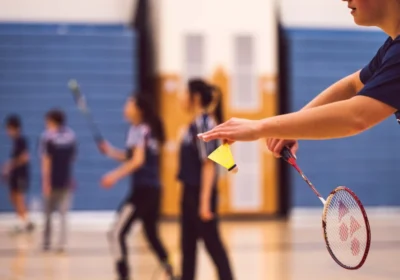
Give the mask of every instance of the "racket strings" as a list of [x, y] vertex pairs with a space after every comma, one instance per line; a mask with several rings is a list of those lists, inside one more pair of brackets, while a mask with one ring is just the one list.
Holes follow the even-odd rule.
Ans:
[[325, 231], [325, 237], [329, 248], [332, 254], [344, 265], [348, 267], [356, 267], [363, 262], [364, 257], [368, 250], [369, 239], [368, 232], [368, 225], [366, 224], [363, 212], [355, 198], [347, 191], [343, 189], [336, 192], [329, 197], [324, 211]]

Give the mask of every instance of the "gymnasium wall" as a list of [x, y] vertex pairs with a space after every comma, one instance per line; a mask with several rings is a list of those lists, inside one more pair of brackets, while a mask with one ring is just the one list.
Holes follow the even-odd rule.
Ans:
[[[355, 25], [345, 2], [334, 0], [321, 1], [317, 0], [282, 0], [281, 14], [289, 44], [290, 110], [298, 110], [322, 90], [337, 80], [361, 68], [366, 65], [386, 38], [386, 35], [374, 28], [360, 28]], [[369, 206], [398, 206], [400, 202], [396, 198], [400, 195], [398, 166], [400, 166], [400, 150], [396, 148], [400, 133], [400, 128], [393, 116], [383, 123], [361, 135], [345, 139], [326, 141], [305, 141], [301, 142], [298, 156], [300, 165], [325, 197], [332, 189], [339, 185], [344, 185], [349, 187], [357, 193], [365, 204]], [[293, 205], [297, 207], [319, 206], [320, 203], [309, 190], [297, 173], [291, 171], [292, 193]]]
[[[43, 118], [46, 111], [54, 107], [61, 108], [66, 111], [69, 125], [75, 130], [78, 139], [79, 151], [75, 172], [77, 183], [73, 206], [77, 210], [109, 210], [116, 208], [127, 190], [126, 180], [122, 182], [113, 189], [107, 191], [98, 187], [101, 176], [116, 164], [100, 155], [97, 151], [84, 120], [76, 108], [67, 87], [68, 79], [76, 78], [87, 97], [93, 113], [105, 137], [116, 146], [123, 147], [127, 125], [123, 119], [121, 109], [129, 93], [136, 89], [137, 81], [137, 58], [135, 54], [137, 42], [134, 30], [127, 26], [134, 11], [133, 1], [109, 1], [105, 0], [87, 1], [51, 1], [47, 0], [25, 1], [14, 1], [2, 0], [0, 10], [0, 77], [0, 118], [2, 123], [5, 116], [10, 113], [17, 113], [21, 115], [25, 133], [29, 138], [32, 161], [32, 179], [29, 203], [35, 209], [40, 208], [41, 189], [39, 171], [38, 144], [39, 136], [44, 128]], [[0, 134], [0, 163], [8, 158], [10, 144], [2, 128]], [[11, 209], [6, 188], [0, 187], [0, 211], [7, 211]]]
[[0, 7], [0, 20], [10, 22], [42, 22], [95, 23], [107, 24], [112, 23], [126, 23], [130, 22], [134, 13], [134, 7], [137, 0], [86, 0], [82, 1], [78, 0], [37, 0], [33, 1], [29, 0], [1, 0]]
[[[185, 89], [187, 78], [202, 77], [222, 88], [225, 117], [238, 116], [250, 118], [259, 118], [276, 114], [277, 94], [276, 95], [277, 67], [276, 51], [277, 43], [276, 11], [273, 1], [255, 0], [243, 1], [215, 0], [162, 0], [157, 8], [159, 21], [157, 34], [161, 108], [162, 114], [169, 117], [165, 119], [168, 140], [163, 159], [163, 181], [166, 188], [164, 203], [165, 214], [174, 215], [178, 213], [180, 185], [176, 180], [178, 144], [180, 140], [180, 133], [190, 120], [191, 116], [180, 111], [177, 95]], [[252, 142], [254, 143], [238, 143], [232, 147], [240, 172], [232, 177], [223, 171], [219, 185], [221, 191], [220, 210], [223, 215], [252, 214], [275, 214], [279, 206], [277, 202], [278, 198], [276, 177], [277, 171], [276, 162], [270, 154], [265, 153], [264, 143]]]

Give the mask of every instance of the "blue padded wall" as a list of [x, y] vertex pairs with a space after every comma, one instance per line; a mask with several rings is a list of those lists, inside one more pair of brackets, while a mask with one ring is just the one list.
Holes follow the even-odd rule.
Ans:
[[[100, 210], [115, 209], [127, 189], [127, 181], [122, 182], [113, 189], [107, 191], [100, 188], [99, 183], [101, 176], [116, 164], [105, 158], [98, 153], [84, 119], [75, 106], [67, 85], [69, 79], [73, 78], [78, 80], [92, 110], [95, 118], [105, 137], [114, 145], [123, 147], [127, 126], [122, 117], [122, 107], [129, 93], [136, 89], [136, 80], [135, 33], [127, 27], [120, 25], [7, 24], [3, 22], [0, 26], [0, 117], [1, 121], [8, 113], [18, 113], [22, 117], [25, 133], [29, 138], [32, 157], [32, 180], [30, 192], [30, 198], [37, 201], [41, 196], [41, 190], [37, 150], [38, 138], [44, 127], [43, 117], [46, 111], [54, 107], [66, 110], [69, 126], [75, 130], [79, 143], [79, 154], [75, 170], [76, 179], [78, 183], [72, 208], [82, 210]], [[2, 129], [0, 135], [0, 163], [6, 160], [9, 152], [10, 142]], [[11, 209], [5, 187], [0, 189], [0, 211], [7, 211]]]
[[[380, 125], [360, 135], [345, 139], [325, 141], [301, 141], [298, 155], [299, 163], [303, 170], [314, 183], [325, 197], [337, 186], [342, 185], [350, 187], [359, 195], [366, 206], [399, 206], [400, 189], [399, 185], [400, 177], [400, 150], [397, 143], [400, 138], [400, 127], [393, 116]], [[331, 84], [343, 77], [360, 69], [369, 62], [386, 39], [385, 33], [375, 32], [334, 30], [286, 29], [290, 44], [290, 110], [294, 111], [301, 108], [316, 95]], [[298, 175], [292, 172], [291, 179], [294, 206], [319, 206], [320, 203]]]

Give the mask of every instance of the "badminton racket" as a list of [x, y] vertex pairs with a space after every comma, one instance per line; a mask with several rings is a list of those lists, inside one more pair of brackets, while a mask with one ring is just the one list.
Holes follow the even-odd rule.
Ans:
[[72, 93], [75, 102], [78, 108], [85, 118], [86, 119], [90, 129], [93, 137], [95, 141], [98, 145], [102, 144], [104, 142], [104, 138], [103, 138], [101, 133], [93, 119], [91, 112], [87, 104], [85, 96], [82, 93], [80, 89], [79, 85], [76, 80], [70, 80], [68, 84], [68, 86]]
[[368, 218], [365, 210], [361, 202], [354, 192], [345, 187], [338, 187], [332, 191], [326, 200], [321, 195], [311, 182], [302, 171], [297, 164], [296, 159], [291, 152], [286, 146], [282, 151], [281, 155], [284, 160], [297, 170], [304, 180], [323, 204], [324, 206], [322, 217], [323, 234], [327, 249], [331, 256], [337, 264], [346, 269], [353, 270], [358, 269], [363, 266], [367, 258], [369, 252], [371, 240], [371, 233]]

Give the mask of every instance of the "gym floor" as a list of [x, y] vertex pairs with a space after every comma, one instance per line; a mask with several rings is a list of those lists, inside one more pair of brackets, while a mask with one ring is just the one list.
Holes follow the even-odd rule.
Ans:
[[[339, 279], [364, 280], [396, 280], [400, 279], [400, 213], [373, 211], [369, 213], [372, 232], [372, 241], [370, 254], [364, 266], [357, 271], [349, 271], [340, 267], [332, 260], [325, 247], [320, 226], [320, 213], [316, 211], [305, 211], [292, 217], [288, 222], [280, 221], [252, 222], [223, 222], [221, 228], [222, 234], [230, 256], [233, 269], [238, 280], [335, 280]], [[90, 219], [89, 214], [85, 218], [73, 216], [70, 223], [69, 245], [66, 253], [41, 252], [41, 227], [40, 223], [34, 233], [12, 236], [8, 232], [12, 223], [10, 217], [2, 215], [0, 219], [0, 280], [104, 280], [115, 279], [112, 260], [107, 247], [106, 232], [111, 219]], [[130, 259], [133, 279], [148, 280], [163, 279], [156, 261], [141, 233], [140, 224], [137, 224], [130, 234]], [[169, 250], [175, 266], [179, 265], [179, 224], [172, 222], [161, 224], [162, 238]], [[209, 280], [216, 279], [213, 266], [200, 242], [197, 273], [197, 280]], [[53, 236], [57, 237], [57, 230]]]

